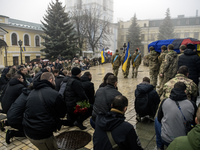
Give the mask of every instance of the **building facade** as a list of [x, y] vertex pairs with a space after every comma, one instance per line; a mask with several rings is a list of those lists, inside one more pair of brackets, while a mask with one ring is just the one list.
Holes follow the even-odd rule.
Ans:
[[[200, 39], [200, 17], [196, 16], [197, 17], [190, 17], [178, 16], [177, 18], [173, 18], [171, 19], [174, 26], [174, 31], [175, 37], [173, 38], [186, 38], [190, 37], [191, 38]], [[158, 40], [159, 28], [159, 27], [163, 20], [159, 19], [160, 20], [137, 20], [137, 22], [141, 29], [141, 39], [143, 46], [141, 49], [143, 51], [143, 55], [147, 55], [148, 53], [148, 44], [149, 44], [154, 41]], [[131, 21], [123, 22], [121, 20], [118, 24], [118, 48], [123, 48], [123, 44], [126, 43], [127, 43], [128, 30], [131, 25], [132, 21], [130, 20]]]
[[0, 39], [4, 41], [8, 45], [6, 46], [0, 47], [0, 65], [1, 67], [13, 65], [20, 65], [21, 63], [20, 50], [19, 40], [23, 41], [21, 46], [24, 51], [22, 53], [22, 62], [25, 63], [29, 63], [29, 61], [36, 58], [40, 58], [43, 54], [39, 51], [44, 48], [41, 44], [42, 41], [43, 43], [43, 39], [39, 36], [44, 33], [41, 27], [41, 24], [32, 23], [14, 19], [4, 16], [0, 15]]

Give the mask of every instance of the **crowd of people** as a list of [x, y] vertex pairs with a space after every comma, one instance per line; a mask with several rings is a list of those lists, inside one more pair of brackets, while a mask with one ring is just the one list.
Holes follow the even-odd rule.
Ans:
[[[49, 149], [53, 150], [58, 148], [53, 132], [60, 130], [62, 126], [76, 126], [82, 130], [88, 128], [83, 125], [84, 120], [90, 117], [90, 123], [94, 130], [93, 140], [94, 150], [129, 149], [143, 150], [139, 139], [132, 124], [125, 121], [125, 115], [128, 105], [128, 99], [119, 91], [117, 86], [118, 82], [117, 76], [119, 67], [124, 61], [125, 53], [121, 57], [117, 50], [111, 59], [113, 72], [105, 74], [103, 81], [96, 93], [92, 82], [92, 75], [88, 70], [91, 66], [88, 59], [81, 60], [75, 59], [71, 61], [66, 60], [64, 61], [58, 59], [54, 62], [43, 63], [25, 64], [18, 67], [14, 66], [5, 68], [1, 76], [1, 94], [0, 99], [2, 108], [1, 113], [7, 114], [7, 119], [0, 122], [0, 129], [5, 131], [5, 126], [10, 126], [16, 130], [7, 130], [5, 139], [8, 145], [12, 137], [27, 137], [38, 149], [43, 150]], [[194, 45], [188, 44], [183, 53], [178, 56], [173, 50], [173, 45], [169, 44], [168, 47], [162, 46], [163, 51], [160, 55], [150, 46], [149, 60], [150, 78], [144, 77], [141, 83], [137, 87], [135, 91], [135, 101], [136, 119], [141, 122], [144, 117], [149, 116], [150, 121], [155, 121], [156, 140], [157, 148], [163, 150], [165, 145], [172, 149], [183, 140], [188, 142], [187, 147], [191, 147], [196, 150], [200, 148], [198, 143], [189, 143], [186, 138], [180, 136], [187, 136], [199, 140], [200, 107], [197, 108], [196, 101], [198, 93], [198, 83], [200, 59], [196, 54], [194, 50]], [[128, 59], [129, 68], [123, 72], [124, 78], [128, 77], [130, 65], [132, 63], [132, 78], [137, 78], [139, 65], [141, 64], [141, 54], [137, 48], [134, 53]], [[156, 87], [158, 74], [161, 80], [159, 87]], [[85, 71], [82, 76], [83, 69]], [[184, 46], [179, 47], [184, 49]], [[194, 128], [191, 129], [192, 124]]]

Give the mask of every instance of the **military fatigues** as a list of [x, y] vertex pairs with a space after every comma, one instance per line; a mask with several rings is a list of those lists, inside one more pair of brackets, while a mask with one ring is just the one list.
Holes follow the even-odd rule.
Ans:
[[118, 71], [121, 64], [121, 57], [117, 51], [112, 57], [111, 59], [111, 63], [113, 68], [113, 72], [116, 77], [118, 75]]
[[80, 68], [80, 64], [78, 63], [73, 62], [71, 68], [77, 67]]
[[154, 50], [153, 50], [149, 53], [151, 54], [148, 54], [147, 58], [149, 61], [149, 70], [150, 78], [150, 82], [155, 88], [157, 84], [157, 78], [159, 71], [159, 66], [158, 59], [159, 53], [158, 53]]
[[186, 83], [185, 84], [187, 88], [186, 89], [187, 98], [190, 100], [191, 100], [195, 101], [197, 96], [198, 87], [197, 86], [192, 80], [185, 76], [186, 75], [180, 74], [178, 73], [175, 77], [166, 83], [163, 88], [163, 93], [161, 97], [161, 100], [163, 100], [169, 97], [172, 89], [174, 88], [175, 83], [180, 82]]
[[[166, 49], [163, 53], [162, 52], [158, 58], [160, 69], [159, 68], [159, 73], [160, 75], [162, 71], [163, 73], [163, 69], [165, 57], [168, 52]], [[162, 89], [164, 85], [163, 82], [164, 77], [162, 76], [163, 77], [159, 76], [159, 88]], [[159, 92], [158, 90], [158, 93], [160, 96]]]
[[132, 56], [131, 60], [132, 58], [132, 78], [135, 78], [133, 77], [137, 78], [138, 70], [139, 66], [141, 63], [141, 53], [137, 52], [135, 52]]
[[[174, 78], [177, 72], [178, 68], [178, 57], [177, 53], [173, 50], [171, 50], [167, 53], [169, 54], [166, 54], [165, 59], [163, 63], [163, 66], [161, 70], [160, 74], [162, 74], [164, 78], [163, 81], [163, 85], [171, 79]], [[161, 95], [163, 90], [164, 89], [160, 88], [159, 93]], [[163, 87], [162, 84], [161, 86]]]

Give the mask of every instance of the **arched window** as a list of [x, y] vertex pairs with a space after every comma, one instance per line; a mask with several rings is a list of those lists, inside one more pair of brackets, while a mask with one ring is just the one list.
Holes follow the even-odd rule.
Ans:
[[29, 43], [29, 36], [26, 34], [25, 33], [24, 40], [24, 45], [26, 46], [30, 46]]
[[36, 46], [40, 46], [39, 41], [39, 36], [35, 36], [35, 44]]
[[11, 36], [12, 41], [12, 45], [17, 45], [17, 37], [16, 33], [13, 33]]

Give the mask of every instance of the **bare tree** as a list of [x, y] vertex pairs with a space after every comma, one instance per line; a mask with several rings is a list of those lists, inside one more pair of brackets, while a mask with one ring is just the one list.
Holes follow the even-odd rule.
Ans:
[[87, 43], [94, 53], [94, 51], [95, 49], [107, 47], [109, 45], [108, 41], [109, 37], [109, 28], [110, 24], [109, 21], [104, 19], [103, 16], [101, 9], [94, 7], [93, 8], [87, 9], [76, 10], [72, 12], [72, 18], [74, 22], [75, 27], [77, 31], [79, 39], [78, 38], [79, 44], [79, 48], [83, 48], [84, 39], [86, 39]]

